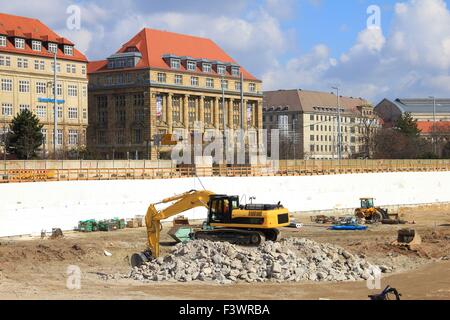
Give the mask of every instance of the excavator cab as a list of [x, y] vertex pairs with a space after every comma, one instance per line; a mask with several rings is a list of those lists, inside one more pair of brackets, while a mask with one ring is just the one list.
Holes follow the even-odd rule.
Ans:
[[239, 209], [239, 197], [235, 196], [218, 195], [214, 195], [210, 197], [209, 206], [208, 223], [231, 223], [232, 219], [232, 214], [233, 210]]

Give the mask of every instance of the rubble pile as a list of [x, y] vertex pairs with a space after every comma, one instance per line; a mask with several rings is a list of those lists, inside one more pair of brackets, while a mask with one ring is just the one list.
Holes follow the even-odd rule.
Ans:
[[378, 268], [361, 258], [350, 253], [339, 247], [328, 244], [322, 244], [306, 239], [291, 238], [276, 242], [266, 242], [257, 248], [241, 247], [227, 243], [199, 240], [177, 245], [173, 248], [171, 253], [147, 263], [140, 267], [133, 268], [128, 278], [143, 281], [177, 281], [181, 282], [200, 281], [215, 281], [220, 283], [247, 282], [260, 282], [273, 281], [277, 282], [326, 281], [335, 282], [364, 280], [373, 276]]

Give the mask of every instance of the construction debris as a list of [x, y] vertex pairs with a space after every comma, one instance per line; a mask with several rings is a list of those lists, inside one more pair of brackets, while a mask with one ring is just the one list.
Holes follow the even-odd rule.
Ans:
[[61, 229], [59, 228], [54, 228], [53, 227], [52, 232], [50, 239], [56, 239], [61, 238], [63, 237], [63, 233]]
[[335, 282], [363, 280], [368, 279], [379, 269], [363, 259], [350, 253], [339, 247], [328, 244], [317, 243], [308, 239], [290, 238], [277, 243], [267, 241], [257, 248], [240, 247], [227, 243], [199, 240], [177, 245], [173, 248], [171, 254], [148, 262], [140, 267], [133, 268], [128, 278], [141, 281], [177, 281], [181, 282], [200, 281], [216, 281], [223, 284], [237, 282], [265, 282], [269, 281], [286, 282], [312, 281], [319, 282], [331, 281]]
[[392, 245], [402, 247], [404, 247], [410, 250], [417, 250], [420, 245], [422, 244], [422, 240], [421, 237], [417, 231], [413, 229], [402, 229], [398, 231], [398, 236], [397, 240], [392, 243]]

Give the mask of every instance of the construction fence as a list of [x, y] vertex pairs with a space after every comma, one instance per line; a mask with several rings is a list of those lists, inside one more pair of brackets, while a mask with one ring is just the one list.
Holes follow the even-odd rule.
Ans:
[[106, 180], [137, 179], [166, 179], [196, 177], [214, 177], [218, 176], [227, 177], [266, 176], [302, 176], [390, 172], [425, 172], [450, 171], [450, 160], [343, 160], [339, 161], [305, 160], [299, 160], [272, 162], [258, 165], [227, 166], [221, 165], [217, 166], [213, 165], [208, 166], [204, 164], [200, 166], [188, 165], [177, 165], [171, 161], [146, 161], [142, 160], [136, 161], [14, 161], [0, 162], [0, 183], [8, 183], [46, 181]]

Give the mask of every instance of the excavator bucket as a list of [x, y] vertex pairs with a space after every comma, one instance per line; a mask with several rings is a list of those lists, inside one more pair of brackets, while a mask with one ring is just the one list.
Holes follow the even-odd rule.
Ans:
[[422, 241], [421, 237], [417, 231], [413, 229], [402, 229], [398, 231], [398, 236], [397, 241], [396, 241], [392, 244], [401, 247], [405, 247], [411, 250], [415, 250], [421, 245]]

